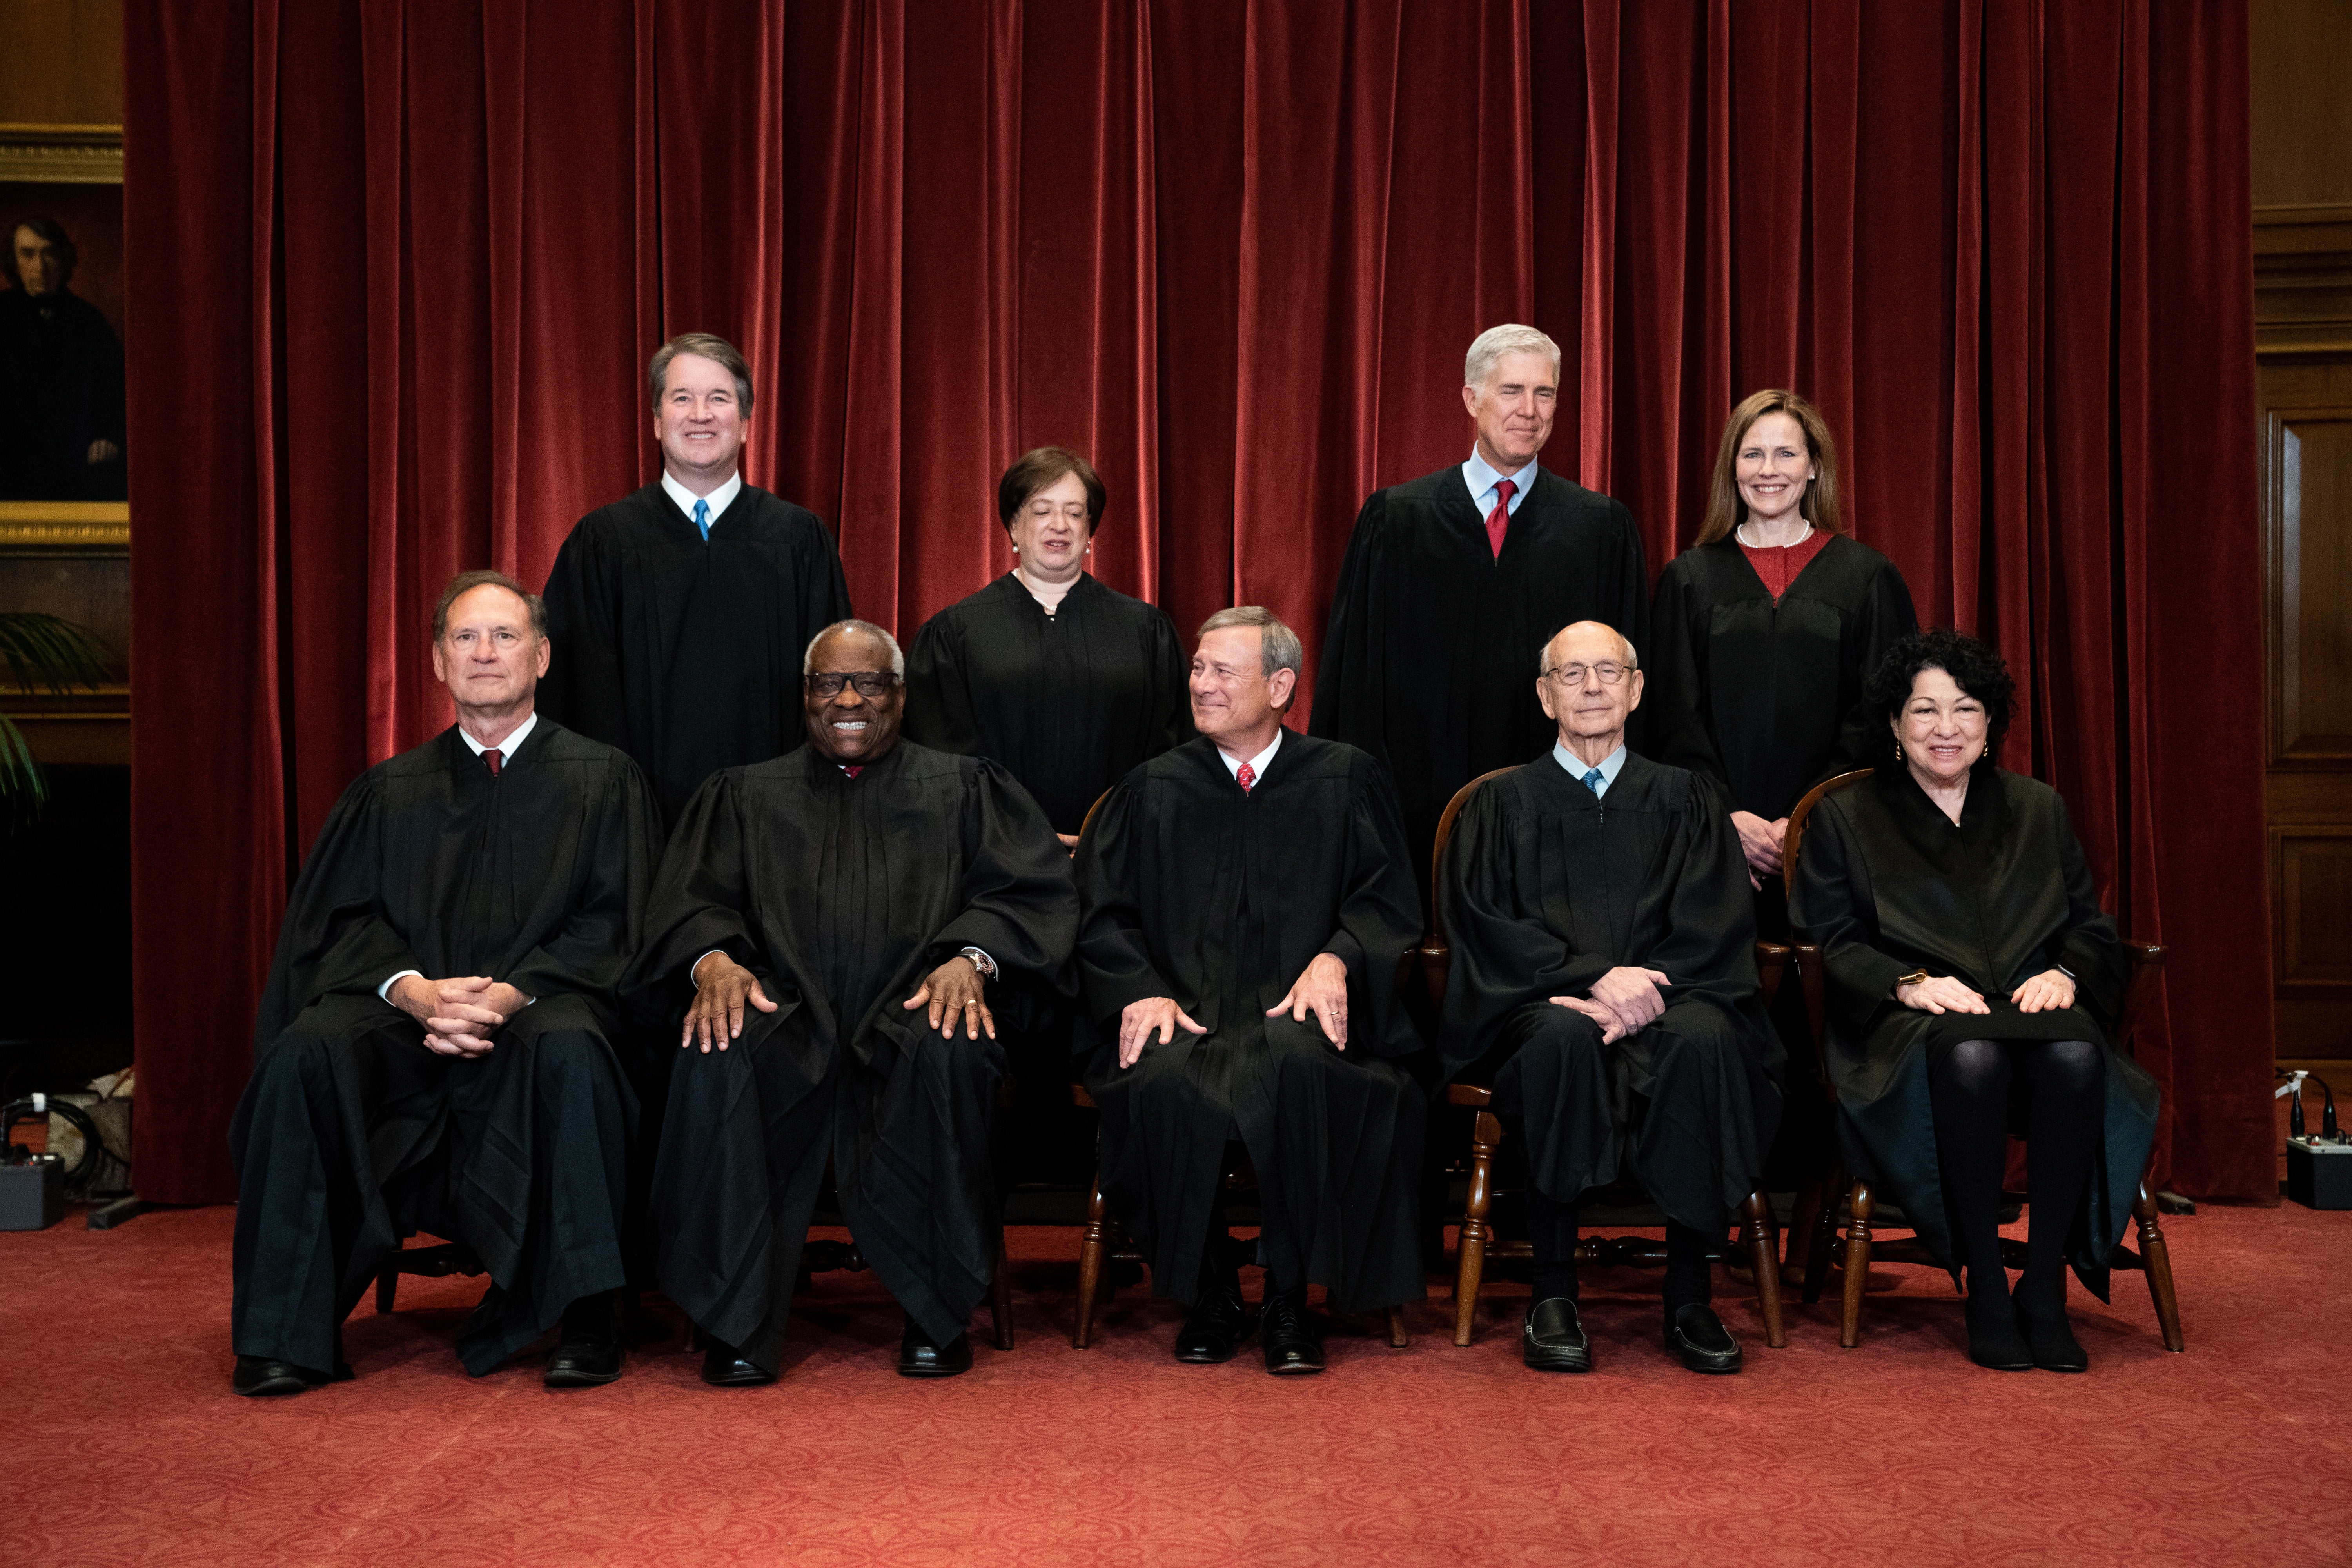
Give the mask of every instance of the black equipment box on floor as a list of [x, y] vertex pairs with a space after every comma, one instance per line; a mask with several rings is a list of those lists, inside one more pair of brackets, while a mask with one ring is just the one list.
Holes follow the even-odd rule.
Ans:
[[2319, 1210], [2352, 1209], [2352, 1144], [2310, 1137], [2294, 1137], [2287, 1140], [2288, 1196], [2296, 1202]]
[[25, 1231], [44, 1229], [58, 1221], [64, 1213], [63, 1163], [52, 1156], [36, 1155], [29, 1163], [0, 1164], [0, 1231]]

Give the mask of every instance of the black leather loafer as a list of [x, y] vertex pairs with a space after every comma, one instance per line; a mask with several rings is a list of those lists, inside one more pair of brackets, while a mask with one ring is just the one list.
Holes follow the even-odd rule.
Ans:
[[1174, 1347], [1175, 1360], [1189, 1364], [1220, 1364], [1231, 1360], [1246, 1331], [1244, 1310], [1237, 1283], [1223, 1283], [1205, 1289], [1176, 1338]]
[[1265, 1369], [1275, 1375], [1297, 1375], [1317, 1373], [1324, 1370], [1325, 1357], [1320, 1337], [1310, 1314], [1306, 1311], [1303, 1290], [1267, 1294], [1261, 1316], [1260, 1329]]
[[1523, 1319], [1522, 1349], [1524, 1364], [1537, 1370], [1569, 1373], [1589, 1373], [1592, 1364], [1590, 1340], [1581, 1327], [1576, 1302], [1567, 1298], [1555, 1297], [1531, 1302]]
[[777, 1374], [744, 1358], [732, 1347], [714, 1338], [709, 1338], [701, 1373], [702, 1381], [715, 1387], [740, 1387], [764, 1385], [777, 1381]]
[[897, 1368], [901, 1376], [926, 1378], [949, 1377], [969, 1371], [972, 1363], [972, 1352], [969, 1333], [959, 1334], [945, 1345], [936, 1344], [910, 1316], [903, 1331]]
[[2034, 1363], [2031, 1350], [2020, 1329], [2014, 1306], [1997, 1300], [1980, 1310], [1972, 1298], [1967, 1311], [1969, 1360], [1989, 1370], [2011, 1371], [2032, 1370]]
[[1685, 1369], [1706, 1373], [1732, 1373], [1740, 1371], [1744, 1363], [1741, 1348], [1708, 1304], [1691, 1302], [1675, 1310], [1665, 1325], [1664, 1338], [1666, 1350], [1677, 1356]]
[[236, 1356], [232, 1377], [233, 1393], [247, 1397], [268, 1398], [299, 1394], [327, 1383], [351, 1380], [353, 1374], [348, 1366], [339, 1362], [332, 1374], [323, 1374], [285, 1361], [241, 1354]]

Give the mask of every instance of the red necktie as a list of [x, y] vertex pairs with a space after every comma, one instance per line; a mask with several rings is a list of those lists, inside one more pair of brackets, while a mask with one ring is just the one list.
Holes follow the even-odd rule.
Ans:
[[1237, 771], [1237, 781], [1246, 795], [1251, 791], [1256, 779], [1256, 775], [1250, 763], [1244, 762]]
[[1503, 547], [1510, 518], [1508, 504], [1516, 490], [1515, 480], [1500, 479], [1496, 486], [1497, 499], [1495, 506], [1486, 521], [1486, 532], [1495, 556], [1498, 559]]
[[481, 754], [483, 761], [491, 775], [496, 776], [499, 774], [502, 762], [502, 753], [498, 748], [486, 749]]

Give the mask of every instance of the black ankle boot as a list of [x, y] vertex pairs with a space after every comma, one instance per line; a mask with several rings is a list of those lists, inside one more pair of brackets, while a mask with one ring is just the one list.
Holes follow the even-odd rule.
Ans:
[[2051, 1282], [2021, 1279], [2013, 1299], [2016, 1323], [2027, 1346], [2033, 1367], [2056, 1372], [2078, 1373], [2088, 1371], [2087, 1354], [2072, 1331], [2065, 1310], [2065, 1276], [2062, 1269]]
[[2035, 1362], [2019, 1326], [2019, 1320], [2009, 1292], [2005, 1273], [1996, 1281], [1979, 1284], [1972, 1268], [1966, 1310], [1969, 1358], [1978, 1364], [1993, 1370], [2012, 1371], [2031, 1370]]

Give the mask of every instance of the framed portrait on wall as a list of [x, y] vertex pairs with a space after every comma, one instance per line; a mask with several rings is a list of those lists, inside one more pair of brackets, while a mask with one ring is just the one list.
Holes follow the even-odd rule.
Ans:
[[120, 128], [0, 123], [0, 541], [23, 544], [100, 544], [127, 542], [127, 447], [124, 424], [123, 235]]

